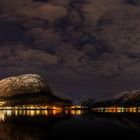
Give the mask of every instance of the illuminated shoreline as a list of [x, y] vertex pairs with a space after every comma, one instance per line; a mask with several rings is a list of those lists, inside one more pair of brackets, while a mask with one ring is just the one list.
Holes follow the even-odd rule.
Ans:
[[60, 109], [62, 110], [56, 109], [49, 109], [51, 110], [43, 109], [38, 110], [40, 109], [12, 109], [6, 110], [8, 109], [4, 110], [5, 109], [1, 110], [0, 111], [0, 123], [3, 122], [10, 117], [14, 116], [19, 117], [17, 116], [21, 117], [19, 116], [32, 117], [42, 116], [49, 117], [47, 116], [59, 117], [67, 115], [68, 116], [79, 116], [85, 113], [83, 110], [68, 110]]
[[39, 108], [38, 106], [38, 108], [31, 106], [33, 107], [28, 108], [18, 107], [0, 107], [0, 123], [6, 120], [6, 118], [13, 116], [26, 116], [33, 117], [42, 115], [45, 116], [54, 116], [69, 115], [79, 116], [85, 114], [86, 110], [88, 114], [89, 113], [110, 113], [114, 114], [125, 113], [130, 113], [134, 114], [136, 113], [140, 113], [140, 107], [131, 107], [127, 108], [121, 107], [105, 107], [93, 108], [91, 109], [85, 108], [78, 106], [78, 107], [76, 106], [60, 108], [52, 106], [49, 108], [50, 107], [44, 108], [46, 107]]
[[13, 106], [7, 106], [6, 107], [5, 102], [0, 102], [0, 110], [86, 110], [103, 113], [140, 113], [140, 107], [112, 107], [114, 106], [110, 107], [96, 107], [90, 108], [83, 106], [76, 105], [68, 106], [47, 105], [44, 104], [40, 105], [29, 104], [27, 105], [23, 105], [19, 106], [21, 105]]
[[10, 107], [2, 106], [1, 108], [0, 106], [0, 110], [86, 110], [98, 112], [109, 113], [123, 113], [127, 112], [132, 113], [140, 113], [140, 107], [101, 107], [88, 109], [87, 107], [77, 106], [65, 107], [49, 106], [18, 106]]
[[78, 110], [82, 109], [80, 110], [84, 109], [88, 109], [86, 107], [78, 106], [77, 105], [73, 106], [67, 106], [65, 107], [61, 106], [63, 107], [59, 106], [45, 105], [29, 105], [15, 106], [4, 106], [4, 104], [0, 106], [0, 110]]
[[97, 112], [108, 113], [140, 113], [140, 107], [99, 107], [97, 108], [93, 108], [92, 110]]

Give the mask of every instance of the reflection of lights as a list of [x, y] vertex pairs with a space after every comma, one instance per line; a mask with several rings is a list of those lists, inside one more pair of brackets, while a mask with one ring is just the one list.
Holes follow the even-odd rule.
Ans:
[[[62, 114], [60, 113], [65, 113], [65, 115], [73, 115], [78, 116], [83, 114], [85, 108], [84, 108], [80, 106], [76, 106], [66, 107], [62, 108], [55, 106], [37, 105], [26, 105], [22, 106], [8, 107], [0, 106], [0, 122], [5, 120], [7, 116], [8, 117], [11, 117], [12, 115], [19, 116], [28, 116], [32, 117], [42, 115], [47, 116], [52, 115], [56, 116]], [[99, 112], [116, 113], [124, 113], [126, 112], [131, 113], [135, 113], [139, 112], [140, 114], [140, 107], [108, 107], [101, 107], [97, 108], [94, 108], [91, 110]]]
[[51, 111], [53, 112], [53, 115], [56, 115], [56, 110]]
[[76, 110], [76, 115], [81, 115], [81, 110]]
[[22, 110], [20, 110], [18, 111], [19, 115], [22, 115], [23, 114]]
[[41, 111], [40, 113], [40, 110], [36, 110], [36, 115], [40, 115]]
[[75, 115], [81, 115], [82, 113], [82, 111], [80, 110], [71, 110], [70, 114]]
[[65, 110], [65, 114], [67, 115], [69, 113], [68, 110]]
[[48, 116], [48, 110], [44, 110], [43, 113], [44, 115]]
[[57, 110], [2, 110], [0, 113], [1, 113], [0, 116], [0, 120], [2, 120], [3, 116], [10, 117], [13, 115], [17, 117], [18, 116], [28, 116], [32, 117], [42, 115], [40, 116], [45, 115], [45, 116], [54, 115], [61, 114], [62, 112], [62, 110], [55, 109]]
[[71, 110], [71, 114], [74, 115], [75, 115], [75, 110]]
[[18, 116], [18, 110], [15, 110], [15, 116]]
[[107, 107], [105, 108], [97, 108], [96, 110], [97, 112], [101, 112], [114, 113], [125, 113], [126, 112], [131, 113], [135, 113], [140, 112], [138, 108], [134, 107], [127, 108], [121, 107]]
[[30, 116], [35, 116], [35, 111], [34, 110], [30, 110]]
[[53, 115], [56, 115], [62, 113], [62, 110], [58, 109], [54, 110], [52, 110]]
[[5, 120], [5, 116], [3, 112], [1, 110], [0, 113], [0, 122], [6, 121]]
[[30, 114], [30, 110], [27, 110], [26, 112], [26, 116], [30, 116], [31, 112]]
[[22, 112], [24, 116], [26, 115], [26, 111], [24, 109], [23, 112]]
[[7, 110], [6, 114], [7, 112], [7, 116], [11, 116], [12, 115], [12, 111], [11, 110]]

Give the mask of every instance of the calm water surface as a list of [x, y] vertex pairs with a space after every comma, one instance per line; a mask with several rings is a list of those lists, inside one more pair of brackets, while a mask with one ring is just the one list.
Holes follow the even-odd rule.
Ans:
[[140, 133], [140, 114], [138, 113], [104, 113], [90, 112], [78, 110], [65, 111], [59, 110], [48, 110], [50, 111], [44, 110], [0, 110], [0, 140], [39, 140], [66, 139], [64, 140], [71, 139], [69, 140], [78, 139], [84, 139], [88, 140], [93, 139], [98, 139], [104, 137], [104, 139], [107, 138], [112, 138], [110, 139], [118, 138], [118, 139], [123, 137], [135, 139]]

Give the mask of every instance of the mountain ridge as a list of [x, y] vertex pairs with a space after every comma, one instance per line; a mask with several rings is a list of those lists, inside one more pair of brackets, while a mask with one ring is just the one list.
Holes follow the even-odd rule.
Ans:
[[0, 80], [0, 100], [6, 102], [7, 105], [13, 105], [32, 104], [57, 104], [61, 105], [68, 104], [72, 104], [70, 100], [68, 99], [61, 98], [54, 94], [48, 83], [44, 78], [39, 75], [35, 74], [22, 74], [24, 75], [15, 76], [7, 78]]

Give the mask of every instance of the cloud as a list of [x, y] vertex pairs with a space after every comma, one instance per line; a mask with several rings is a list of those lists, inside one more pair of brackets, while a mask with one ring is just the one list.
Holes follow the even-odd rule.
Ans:
[[[139, 1], [135, 0], [127, 1], [129, 0], [87, 0], [83, 1], [79, 0], [24, 0], [12, 0], [12, 2], [8, 0], [0, 0], [0, 7], [1, 11], [0, 20], [0, 61], [1, 73], [17, 73], [33, 72], [40, 73], [44, 75], [49, 75], [50, 80], [59, 82], [56, 79], [63, 76], [62, 80], [68, 80], [73, 86], [72, 82], [77, 83], [82, 80], [79, 85], [88, 85], [87, 82], [93, 85], [93, 89], [100, 89], [96, 83], [100, 84], [103, 89], [109, 90], [109, 85], [112, 81], [114, 84], [114, 88], [120, 87], [120, 88], [124, 87], [128, 88], [132, 80], [137, 82], [139, 78], [140, 50], [139, 48], [140, 44], [140, 32]], [[125, 79], [128, 84], [124, 86]], [[7, 72], [3, 72], [5, 68]], [[89, 90], [93, 90], [91, 86]], [[108, 84], [103, 85], [104, 82]]]
[[4, 21], [0, 21], [0, 41], [3, 42], [11, 42], [20, 41], [24, 42], [28, 40], [25, 38], [25, 34], [24, 27], [21, 25], [15, 22]]
[[67, 14], [67, 12], [66, 8], [65, 8], [61, 6], [57, 6], [49, 4], [36, 4], [32, 5], [30, 7], [30, 5], [24, 8], [19, 11], [22, 17], [23, 16], [24, 16], [28, 18], [37, 18], [41, 20], [48, 20], [50, 22], [55, 22], [58, 18], [63, 17]]
[[2, 46], [1, 49], [2, 50], [0, 54], [1, 64], [5, 64], [6, 67], [10, 66], [19, 67], [29, 67], [27, 68], [31, 67], [33, 69], [38, 67], [40, 69], [46, 68], [42, 66], [53, 65], [54, 65], [58, 63], [58, 59], [57, 56], [56, 56], [46, 53], [43, 51], [27, 48], [27, 46], [25, 47], [19, 44], [14, 44], [16, 45], [10, 45]]
[[126, 3], [134, 5], [140, 5], [140, 1], [138, 0], [125, 0]]

